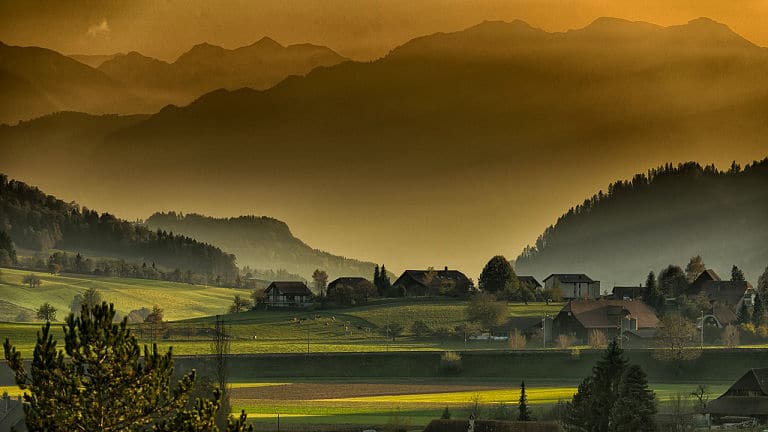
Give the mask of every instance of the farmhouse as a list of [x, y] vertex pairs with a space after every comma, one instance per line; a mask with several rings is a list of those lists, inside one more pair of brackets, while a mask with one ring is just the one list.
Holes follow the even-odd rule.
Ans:
[[624, 336], [648, 339], [654, 336], [659, 323], [659, 319], [651, 308], [641, 301], [623, 300], [570, 300], [553, 320], [554, 335], [572, 335], [583, 341], [587, 341], [591, 331], [600, 331], [609, 339], [617, 336], [620, 329]]
[[585, 274], [552, 274], [543, 280], [547, 289], [559, 288], [564, 299], [595, 299], [600, 297], [600, 282], [593, 280]]
[[635, 286], [616, 286], [612, 289], [612, 293], [609, 297], [609, 299], [618, 300], [642, 300], [644, 297], [647, 288], [641, 285]]
[[744, 281], [724, 281], [712, 270], [706, 270], [699, 275], [690, 286], [686, 292], [687, 296], [696, 296], [701, 294], [707, 297], [712, 305], [713, 314], [721, 326], [734, 322], [743, 302], [748, 306], [753, 306], [755, 293], [751, 283]]
[[750, 370], [738, 380], [721, 396], [707, 404], [707, 410], [714, 418], [723, 417], [752, 417], [764, 422], [768, 419], [768, 368], [760, 368]]
[[531, 291], [542, 290], [542, 285], [532, 276], [517, 276], [521, 287], [524, 286], [528, 287]]
[[366, 303], [370, 297], [375, 297], [378, 293], [374, 284], [365, 278], [359, 277], [340, 277], [328, 284], [326, 292], [328, 298], [335, 302], [348, 305]]
[[433, 269], [423, 270], [406, 270], [392, 285], [393, 289], [404, 296], [415, 296], [438, 295], [444, 294], [462, 297], [468, 293], [474, 288], [472, 282], [462, 272], [455, 270], [450, 270], [446, 267], [442, 270], [437, 271]]
[[298, 308], [307, 307], [312, 304], [312, 293], [304, 282], [287, 281], [277, 281], [271, 283], [265, 290], [265, 304], [267, 307], [284, 308]]

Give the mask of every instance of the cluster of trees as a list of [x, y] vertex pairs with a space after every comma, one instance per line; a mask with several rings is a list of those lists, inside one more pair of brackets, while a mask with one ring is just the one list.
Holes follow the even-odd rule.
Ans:
[[638, 365], [629, 365], [617, 341], [610, 342], [602, 357], [593, 368], [592, 375], [584, 379], [572, 399], [567, 405], [563, 421], [563, 425], [566, 431], [619, 432], [654, 432], [658, 430], [655, 418], [657, 410], [657, 402], [653, 391], [648, 388], [647, 377], [643, 370]]
[[[374, 285], [377, 289], [378, 295], [382, 297], [386, 296], [391, 295], [392, 286], [390, 278], [384, 264], [382, 264], [380, 269], [377, 264], [374, 269], [373, 282]], [[399, 296], [401, 293], [394, 293], [395, 296]]]
[[3, 216], [0, 226], [18, 247], [35, 250], [45, 251], [54, 248], [68, 250], [84, 250], [96, 252], [102, 255], [137, 259], [142, 258], [166, 268], [179, 268], [182, 272], [189, 270], [214, 277], [219, 276], [225, 280], [234, 280], [237, 275], [234, 255], [225, 253], [219, 248], [182, 235], [177, 235], [162, 230], [152, 231], [141, 225], [119, 219], [109, 213], [102, 213], [62, 201], [22, 182], [10, 180], [0, 173], [0, 212]]
[[[194, 371], [182, 375], [180, 380], [175, 376], [171, 351], [162, 354], [154, 344], [151, 349], [144, 345], [143, 358], [137, 339], [128, 328], [126, 319], [115, 325], [115, 306], [104, 303], [93, 307], [84, 307], [79, 315], [70, 314], [66, 320], [65, 329], [64, 350], [58, 350], [50, 330], [50, 321], [43, 326], [34, 350], [34, 357], [29, 370], [20, 354], [7, 337], [4, 344], [4, 355], [10, 369], [14, 372], [17, 385], [25, 391], [24, 398], [25, 423], [30, 430], [62, 431], [85, 430], [116, 431], [220, 431], [215, 419], [221, 404], [221, 389], [214, 389], [210, 398], [199, 398], [195, 401], [190, 400], [197, 377]], [[222, 426], [223, 430], [234, 432], [252, 431], [244, 412], [237, 418], [230, 416]]]
[[93, 275], [108, 277], [135, 278], [153, 280], [158, 280], [194, 284], [205, 284], [218, 286], [239, 287], [243, 285], [242, 278], [236, 276], [234, 280], [230, 279], [223, 279], [220, 275], [202, 274], [189, 270], [183, 271], [179, 268], [169, 271], [157, 267], [154, 262], [149, 263], [136, 261], [132, 262], [124, 259], [101, 258], [95, 259], [88, 258], [79, 253], [55, 252], [46, 258], [44, 255], [38, 254], [34, 257], [22, 258], [18, 260], [18, 267], [38, 271], [45, 271], [51, 274], [67, 273]]
[[17, 256], [14, 244], [10, 237], [4, 230], [0, 229], [0, 267], [10, 267], [15, 265], [17, 261]]
[[552, 289], [538, 290], [533, 287], [521, 282], [518, 278], [510, 262], [504, 256], [498, 255], [491, 258], [481, 272], [478, 282], [478, 287], [481, 291], [492, 294], [500, 299], [525, 302], [526, 304], [530, 301], [562, 301], [562, 292], [556, 287]]

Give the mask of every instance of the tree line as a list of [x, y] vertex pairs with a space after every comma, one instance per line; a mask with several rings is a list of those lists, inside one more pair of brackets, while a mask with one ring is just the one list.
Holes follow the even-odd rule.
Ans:
[[0, 173], [0, 228], [20, 248], [43, 251], [54, 249], [89, 251], [100, 254], [157, 263], [164, 268], [186, 270], [231, 281], [237, 276], [235, 256], [224, 252], [219, 248], [188, 237], [161, 230], [152, 231], [143, 226], [120, 219], [108, 213], [103, 213], [60, 200], [20, 181], [10, 180]]

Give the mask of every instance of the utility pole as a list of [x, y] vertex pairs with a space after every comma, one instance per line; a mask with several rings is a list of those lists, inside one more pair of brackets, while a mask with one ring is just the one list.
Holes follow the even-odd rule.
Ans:
[[310, 354], [310, 329], [308, 325], [307, 327], [307, 356], [311, 355]]
[[703, 351], [704, 343], [704, 334], [705, 322], [705, 318], [704, 311], [702, 311], [702, 317], [701, 328], [702, 326], [701, 333], [701, 348]]
[[543, 349], [546, 349], [546, 330], [545, 328], [546, 316], [545, 314], [542, 318], [542, 337]]

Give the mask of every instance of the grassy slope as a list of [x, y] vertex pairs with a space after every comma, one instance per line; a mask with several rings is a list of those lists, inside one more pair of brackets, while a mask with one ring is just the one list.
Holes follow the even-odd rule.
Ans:
[[21, 308], [35, 310], [44, 302], [48, 302], [58, 309], [58, 318], [63, 319], [74, 296], [92, 287], [100, 291], [104, 300], [114, 303], [119, 313], [126, 314], [132, 310], [157, 305], [165, 310], [165, 319], [178, 320], [224, 313], [231, 302], [232, 297], [238, 290], [226, 288], [184, 284], [150, 280], [94, 277], [81, 275], [53, 275], [34, 272], [43, 281], [40, 287], [31, 289], [22, 283], [22, 278], [31, 272], [3, 268], [0, 286], [0, 299], [17, 307], [7, 306], [0, 308], [0, 321], [12, 321]]

